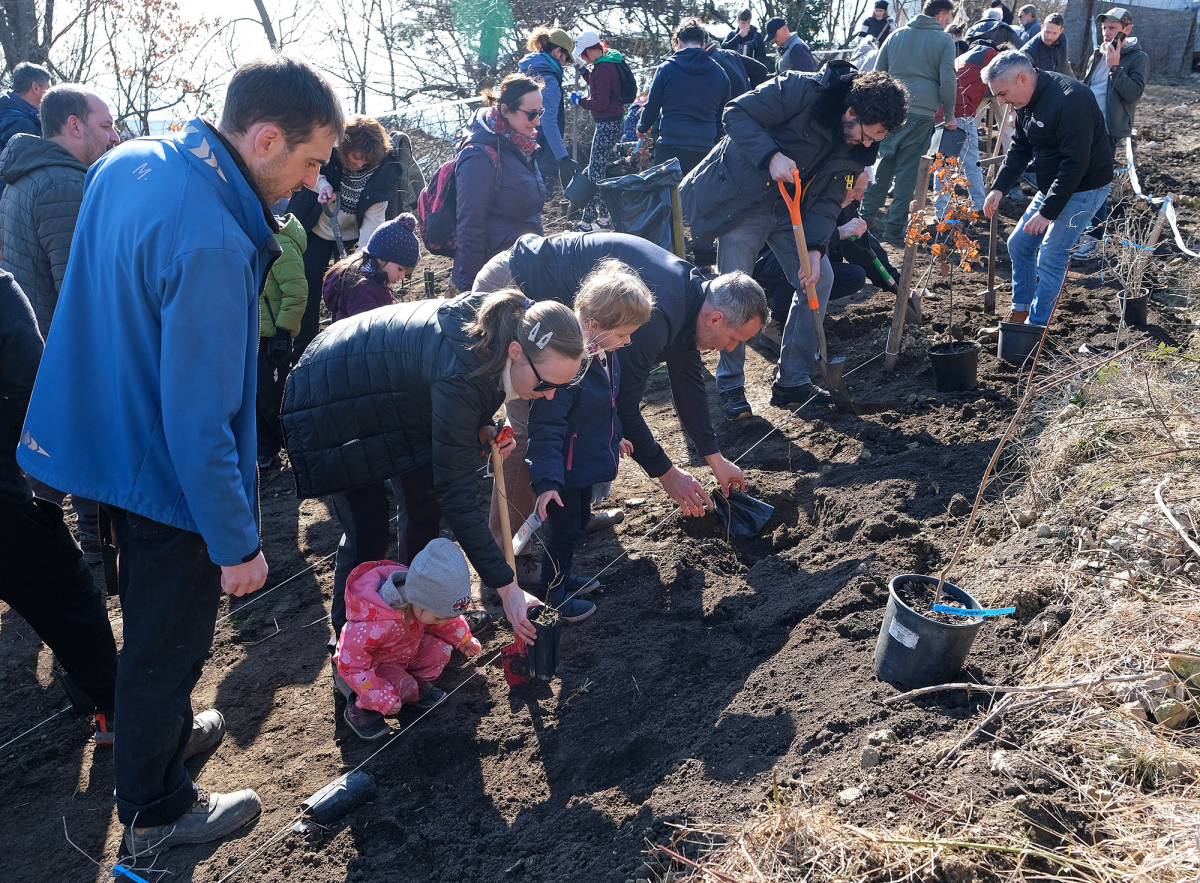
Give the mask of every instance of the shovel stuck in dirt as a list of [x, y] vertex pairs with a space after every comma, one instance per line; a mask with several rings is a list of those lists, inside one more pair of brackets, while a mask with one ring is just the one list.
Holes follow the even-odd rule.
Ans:
[[[819, 302], [814, 284], [809, 284], [806, 288], [808, 305], [813, 320], [818, 342], [821, 369], [825, 383], [839, 412], [855, 414], [857, 410], [851, 398], [842, 375], [845, 362], [844, 358], [830, 360], [819, 310]], [[804, 275], [811, 275], [811, 270], [806, 240], [803, 229], [800, 211], [803, 190], [798, 169], [794, 171], [795, 197], [789, 197], [784, 181], [778, 182], [779, 189], [788, 208], [794, 233], [799, 258]]]

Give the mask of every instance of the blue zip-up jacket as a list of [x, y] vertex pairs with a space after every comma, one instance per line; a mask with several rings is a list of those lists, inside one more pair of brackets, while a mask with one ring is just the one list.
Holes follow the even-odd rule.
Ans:
[[700, 48], [690, 47], [678, 51], [659, 67], [652, 82], [647, 101], [638, 124], [638, 132], [648, 132], [662, 115], [658, 144], [709, 150], [722, 136], [721, 119], [724, 107], [731, 97], [730, 81], [725, 71]]
[[556, 161], [566, 158], [569, 153], [563, 140], [564, 124], [563, 113], [564, 109], [562, 83], [563, 69], [556, 59], [544, 52], [531, 52], [519, 61], [518, 68], [521, 72], [540, 77], [544, 82], [542, 96], [544, 112], [538, 125], [539, 141], [543, 141]]
[[606, 355], [612, 378], [597, 354], [577, 385], [559, 389], [553, 399], [541, 398], [533, 401], [530, 408], [528, 454], [532, 487], [538, 495], [550, 490], [576, 489], [612, 481], [617, 475], [622, 431], [616, 405], [619, 377], [617, 353]]
[[195, 118], [175, 138], [142, 138], [117, 147], [89, 169], [69, 262], [18, 451], [18, 462], [27, 472], [52, 487], [115, 506], [168, 525], [201, 534], [214, 564], [232, 567], [258, 554], [255, 394], [259, 290], [279, 248], [262, 199], [212, 128]]

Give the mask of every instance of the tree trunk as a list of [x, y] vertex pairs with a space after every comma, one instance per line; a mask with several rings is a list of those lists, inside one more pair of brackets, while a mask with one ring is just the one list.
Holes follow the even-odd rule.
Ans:
[[267, 10], [265, 6], [264, 0], [254, 0], [255, 6], [259, 14], [260, 19], [267, 38], [270, 45], [274, 50], [278, 50], [280, 45], [276, 35]]

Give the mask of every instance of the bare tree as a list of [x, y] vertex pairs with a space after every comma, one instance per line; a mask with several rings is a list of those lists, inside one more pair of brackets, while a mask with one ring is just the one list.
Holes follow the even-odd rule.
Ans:
[[76, 6], [67, 8], [67, 17], [56, 19], [56, 12], [60, 11], [53, 0], [45, 0], [40, 4], [34, 0], [0, 0], [0, 48], [3, 52], [5, 72], [11, 72], [20, 62], [29, 61], [47, 66], [57, 78], [68, 81], [81, 81], [90, 73], [96, 57], [97, 16], [107, 0], [82, 0]]

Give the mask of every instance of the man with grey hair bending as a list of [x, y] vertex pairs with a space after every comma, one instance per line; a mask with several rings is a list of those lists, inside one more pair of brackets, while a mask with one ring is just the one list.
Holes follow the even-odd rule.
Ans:
[[[692, 264], [639, 237], [618, 233], [567, 234], [546, 237], [525, 234], [510, 250], [490, 259], [475, 279], [475, 292], [518, 286], [530, 300], [556, 300], [571, 307], [580, 283], [602, 260], [617, 259], [630, 267], [653, 292], [656, 304], [650, 320], [635, 331], [621, 356], [621, 381], [616, 404], [625, 437], [634, 445], [632, 457], [652, 477], [657, 479], [686, 516], [700, 516], [714, 504], [698, 480], [674, 464], [654, 436], [640, 410], [650, 372], [665, 363], [675, 409], [682, 426], [708, 464], [722, 491], [746, 488], [742, 471], [722, 455], [710, 416], [702, 351], [732, 351], [759, 331], [767, 317], [767, 300], [760, 286], [744, 272], [732, 272], [707, 281]], [[519, 447], [503, 461], [511, 521], [518, 525], [532, 513], [535, 500], [524, 460], [529, 402], [518, 400], [505, 405]], [[494, 494], [491, 523], [498, 542], [500, 501]], [[518, 582], [530, 578], [529, 566], [518, 559]]]
[[[1016, 108], [1016, 126], [1011, 147], [983, 207], [985, 216], [993, 217], [1003, 195], [1015, 184], [1032, 158], [1038, 191], [1007, 242], [1013, 266], [1013, 303], [1009, 321], [1046, 325], [1066, 274], [1068, 252], [1107, 197], [1114, 174], [1104, 119], [1088, 85], [1054, 72], [1038, 71], [1022, 52], [1008, 51], [995, 57], [983, 70], [982, 77], [1001, 104]], [[991, 340], [998, 336], [999, 328], [981, 330], [980, 336]]]

